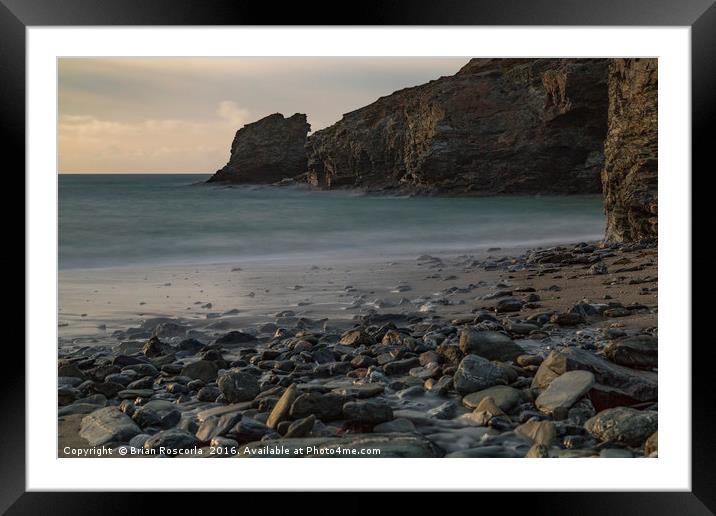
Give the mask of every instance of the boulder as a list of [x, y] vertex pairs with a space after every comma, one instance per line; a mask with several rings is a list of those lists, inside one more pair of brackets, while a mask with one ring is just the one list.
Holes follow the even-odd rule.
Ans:
[[296, 419], [306, 417], [313, 414], [319, 419], [323, 421], [330, 421], [340, 418], [342, 414], [342, 410], [345, 399], [341, 396], [332, 393], [322, 394], [315, 392], [307, 392], [297, 397], [292, 404], [289, 413], [292, 418]]
[[213, 362], [206, 360], [197, 360], [199, 361], [192, 362], [184, 366], [181, 370], [180, 375], [193, 379], [199, 379], [206, 383], [213, 381], [217, 378], [218, 368]]
[[144, 443], [144, 450], [153, 450], [157, 453], [161, 453], [167, 455], [178, 455], [181, 450], [188, 450], [198, 446], [199, 442], [195, 436], [185, 430], [179, 429], [171, 429], [162, 431], [148, 438]]
[[658, 367], [658, 338], [648, 335], [637, 335], [610, 342], [604, 351], [605, 356], [615, 363], [632, 368], [645, 369], [652, 369]]
[[592, 372], [581, 370], [575, 370], [566, 372], [552, 381], [549, 385], [537, 398], [535, 402], [536, 407], [545, 414], [551, 415], [556, 419], [566, 419], [568, 411], [578, 400], [588, 393], [594, 383], [594, 376]]
[[503, 411], [508, 412], [517, 405], [522, 402], [522, 394], [520, 390], [504, 385], [498, 385], [476, 392], [469, 394], [462, 399], [463, 405], [469, 408], [476, 409], [485, 398], [492, 398], [495, 404]]
[[247, 372], [235, 371], [230, 371], [219, 377], [217, 384], [220, 392], [229, 403], [238, 403], [253, 400], [259, 394], [260, 390], [256, 376]]
[[654, 372], [634, 370], [613, 363], [583, 349], [571, 347], [552, 351], [540, 366], [532, 382], [532, 388], [544, 389], [557, 377], [568, 371], [583, 370], [593, 372], [596, 383], [594, 389], [598, 388], [613, 391], [614, 396], [621, 396], [626, 399], [636, 400], [637, 402], [652, 401], [657, 399], [658, 389], [657, 376]]
[[127, 442], [133, 437], [141, 432], [141, 428], [115, 406], [98, 409], [82, 418], [79, 434], [83, 439], [87, 440], [90, 446], [100, 446], [112, 443], [122, 443]]
[[555, 424], [551, 421], [544, 421], [530, 420], [515, 428], [515, 433], [532, 441], [533, 443], [549, 447], [552, 442], [555, 438], [557, 434]]
[[658, 423], [658, 413], [654, 411], [641, 411], [628, 407], [616, 407], [599, 412], [585, 423], [585, 428], [592, 436], [601, 441], [605, 441], [625, 444], [634, 447], [638, 447], [645, 443], [647, 438], [657, 431]]
[[490, 360], [505, 361], [515, 361], [519, 356], [524, 354], [525, 351], [509, 337], [499, 332], [493, 331], [479, 331], [468, 329], [460, 331], [459, 346], [462, 352], [466, 354], [474, 354]]
[[369, 400], [365, 401], [357, 401], [345, 403], [342, 408], [344, 416], [348, 419], [355, 422], [373, 425], [389, 421], [393, 419], [393, 412], [391, 408], [386, 402], [374, 400]]
[[466, 356], [460, 363], [454, 376], [453, 381], [456, 390], [463, 395], [486, 389], [495, 385], [508, 383], [505, 373], [501, 368], [484, 358], [472, 354]]

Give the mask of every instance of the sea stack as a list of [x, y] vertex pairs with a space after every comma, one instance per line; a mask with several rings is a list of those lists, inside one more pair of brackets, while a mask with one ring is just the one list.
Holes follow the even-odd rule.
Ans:
[[657, 237], [658, 163], [657, 92], [658, 86], [658, 76], [657, 59], [610, 59], [609, 72], [609, 95], [608, 132], [605, 144], [605, 165], [602, 175], [605, 211], [607, 218], [606, 240], [615, 242], [636, 241]]
[[245, 126], [237, 131], [232, 143], [229, 162], [211, 177], [208, 182], [247, 184], [268, 184], [305, 173], [307, 164], [305, 150], [306, 139], [310, 128], [305, 114], [297, 113], [286, 119], [281, 113], [275, 113]]
[[309, 182], [320, 188], [357, 188], [370, 191], [394, 189], [418, 193], [438, 193], [451, 195], [538, 194], [600, 193], [600, 176], [603, 165], [603, 144], [607, 132], [607, 59], [471, 59], [458, 73], [388, 95], [367, 106], [344, 115], [340, 122], [311, 134], [307, 145]]

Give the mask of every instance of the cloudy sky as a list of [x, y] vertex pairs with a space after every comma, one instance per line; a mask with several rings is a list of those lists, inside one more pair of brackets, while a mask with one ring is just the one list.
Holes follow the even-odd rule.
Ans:
[[275, 112], [289, 116], [297, 112], [306, 113], [314, 131], [335, 123], [344, 113], [354, 110], [398, 89], [423, 83], [444, 75], [451, 75], [467, 62], [467, 58], [317, 58], [74, 58], [59, 60], [59, 119], [58, 128], [59, 150], [59, 172], [66, 173], [210, 173], [226, 164], [233, 134], [243, 125]]

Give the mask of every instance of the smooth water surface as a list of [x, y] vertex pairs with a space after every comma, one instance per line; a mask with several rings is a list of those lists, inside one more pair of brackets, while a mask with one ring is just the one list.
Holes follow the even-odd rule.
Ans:
[[456, 198], [436, 197], [387, 197], [345, 192], [321, 192], [302, 189], [246, 186], [232, 187], [201, 184], [209, 175], [59, 175], [59, 261], [60, 269], [172, 264], [218, 263], [260, 258], [285, 259], [336, 257], [402, 256], [412, 253], [441, 252], [600, 239], [603, 233], [604, 219], [601, 196]]

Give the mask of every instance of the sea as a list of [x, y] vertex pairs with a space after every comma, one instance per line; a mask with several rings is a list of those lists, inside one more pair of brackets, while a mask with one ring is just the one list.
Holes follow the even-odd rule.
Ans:
[[59, 269], [82, 269], [236, 262], [247, 260], [307, 260], [414, 256], [418, 253], [459, 253], [482, 249], [548, 245], [566, 242], [592, 241], [602, 238], [605, 223], [601, 195], [561, 196], [479, 197], [466, 198], [446, 197], [390, 196], [341, 191], [316, 191], [303, 187], [237, 186], [205, 184], [208, 174], [60, 174], [58, 195], [59, 213]]

